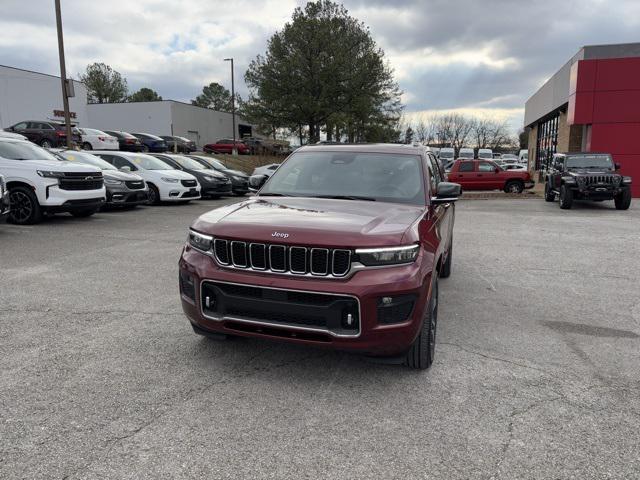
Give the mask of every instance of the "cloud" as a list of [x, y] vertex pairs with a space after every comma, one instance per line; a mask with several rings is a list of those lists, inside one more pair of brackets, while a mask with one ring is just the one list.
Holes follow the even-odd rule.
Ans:
[[[514, 129], [522, 125], [522, 108], [527, 98], [584, 44], [637, 42], [640, 29], [640, 3], [636, 0], [619, 0], [614, 3], [602, 0], [583, 0], [522, 2], [510, 0], [345, 0], [345, 7], [369, 27], [378, 44], [383, 48], [403, 90], [407, 113], [452, 110], [507, 116]], [[227, 57], [235, 57], [237, 90], [244, 96], [247, 92], [242, 76], [250, 61], [265, 51], [268, 38], [288, 21], [295, 7], [305, 3], [299, 0], [237, 0], [233, 2], [188, 0], [178, 2], [167, 0], [112, 0], [107, 4], [82, 0], [65, 0], [62, 5], [68, 72], [74, 75], [84, 70], [87, 64], [98, 61], [109, 64], [127, 78], [131, 91], [148, 85], [165, 98], [187, 101], [199, 94], [203, 86], [213, 81], [230, 85], [229, 64], [222, 60]], [[25, 8], [24, 0], [4, 0], [0, 20], [0, 63], [56, 75], [59, 71], [53, 2], [42, 2], [39, 8]]]

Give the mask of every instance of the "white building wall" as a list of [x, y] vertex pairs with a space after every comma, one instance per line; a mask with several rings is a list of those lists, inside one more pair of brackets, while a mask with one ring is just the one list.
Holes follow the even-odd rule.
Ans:
[[106, 104], [91, 104], [87, 105], [89, 121], [89, 127], [104, 130], [117, 130], [122, 131], [148, 133], [156, 135], [171, 135], [171, 102], [165, 101], [155, 102], [114, 103]]
[[[232, 114], [217, 111], [170, 100], [164, 101], [105, 104], [91, 104], [87, 106], [90, 127], [100, 129], [149, 133], [157, 135], [174, 135], [181, 136], [194, 140], [199, 147], [209, 143], [213, 143], [220, 139], [232, 137], [233, 131]], [[236, 115], [236, 127], [250, 124]], [[238, 139], [240, 134], [235, 134]]]
[[[64, 117], [54, 116], [54, 110], [63, 110], [61, 82], [59, 77], [4, 66], [0, 66], [0, 128], [5, 128], [25, 120], [64, 120]], [[70, 98], [70, 111], [76, 113], [76, 118], [71, 120], [82, 126], [87, 126], [87, 88], [80, 82], [74, 81], [75, 97]]]

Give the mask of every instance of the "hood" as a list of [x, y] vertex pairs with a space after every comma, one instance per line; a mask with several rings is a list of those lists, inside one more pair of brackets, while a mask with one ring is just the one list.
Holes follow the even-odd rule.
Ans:
[[143, 180], [141, 177], [135, 174], [116, 170], [103, 170], [103, 177], [107, 178], [124, 181], [139, 181]]
[[244, 177], [248, 178], [250, 176], [249, 175], [243, 172], [236, 170], [229, 169], [225, 169], [224, 172], [224, 174], [228, 175]]
[[572, 168], [570, 167], [565, 173], [573, 176], [578, 175], [587, 175], [585, 174], [594, 175], [613, 175], [617, 174], [616, 171], [610, 169], [598, 168], [584, 169], [586, 168]]
[[210, 176], [215, 178], [219, 180], [225, 180], [227, 177], [223, 174], [214, 170], [210, 170], [206, 169], [202, 170], [190, 170], [190, 169], [185, 171], [193, 175], [198, 178], [201, 177], [206, 176]]
[[[255, 197], [250, 200], [211, 211], [203, 215], [193, 223], [192, 228], [203, 233], [233, 239], [270, 243], [332, 247], [377, 247], [401, 244], [405, 232], [424, 214], [425, 207], [378, 202], [308, 198], [293, 198]], [[274, 236], [277, 231], [280, 235]]]
[[99, 173], [103, 172], [97, 167], [89, 165], [72, 162], [68, 162], [53, 160], [24, 160], [23, 163], [38, 169], [48, 170], [62, 172], [76, 172]]
[[172, 169], [170, 170], [147, 170], [147, 172], [157, 174], [160, 176], [164, 176], [172, 178], [176, 178], [182, 180], [192, 180], [196, 178], [189, 173], [184, 171]]

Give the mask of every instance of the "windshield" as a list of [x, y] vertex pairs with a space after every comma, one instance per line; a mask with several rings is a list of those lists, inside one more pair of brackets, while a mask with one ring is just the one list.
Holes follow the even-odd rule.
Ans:
[[567, 156], [566, 161], [566, 168], [596, 168], [613, 169], [613, 163], [610, 155], [606, 154], [597, 154], [595, 155], [581, 155]]
[[454, 157], [454, 152], [452, 151], [442, 151], [442, 149], [439, 153], [439, 156], [440, 158], [451, 159]]
[[0, 157], [13, 160], [50, 160], [56, 161], [60, 160], [44, 149], [28, 142], [8, 142], [0, 142]]
[[404, 154], [360, 153], [352, 152], [312, 151], [294, 154], [276, 170], [274, 174], [261, 191], [260, 195], [273, 195], [315, 197], [347, 197], [351, 199], [362, 199], [424, 205], [425, 199], [420, 156]]
[[205, 157], [197, 157], [201, 159], [202, 159], [214, 168], [214, 169], [219, 170], [226, 170], [226, 167], [219, 161], [213, 158]]
[[130, 157], [128, 157], [135, 166], [141, 169], [148, 170], [172, 170], [176, 168], [154, 157], [148, 155], [140, 154]]
[[492, 159], [493, 157], [492, 152], [486, 152], [480, 151], [478, 154], [478, 158], [485, 159]]
[[94, 155], [83, 152], [69, 151], [62, 151], [57, 153], [62, 159], [67, 161], [86, 164], [98, 167], [102, 170], [116, 170], [118, 169], [104, 160]]
[[458, 158], [471, 159], [475, 158], [474, 157], [474, 155], [473, 151], [467, 151], [461, 150]]
[[208, 168], [203, 165], [195, 160], [187, 157], [181, 156], [171, 156], [170, 158], [172, 159], [181, 166], [188, 169], [197, 170], [205, 170]]

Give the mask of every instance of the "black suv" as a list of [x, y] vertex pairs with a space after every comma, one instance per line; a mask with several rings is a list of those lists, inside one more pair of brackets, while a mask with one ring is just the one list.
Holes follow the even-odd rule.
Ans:
[[[64, 123], [49, 121], [23, 121], [5, 129], [7, 131], [17, 133], [27, 137], [30, 141], [39, 145], [44, 148], [48, 148], [66, 146], [66, 127]], [[72, 141], [78, 145], [81, 145], [81, 137], [79, 132], [74, 126], [72, 129]]]
[[631, 186], [632, 178], [618, 174], [619, 164], [614, 164], [610, 154], [604, 153], [561, 153], [554, 156], [545, 178], [545, 198], [546, 202], [552, 202], [559, 196], [560, 209], [570, 209], [574, 200], [586, 200], [595, 201], [614, 200], [616, 209], [625, 210], [629, 208], [631, 201]]

